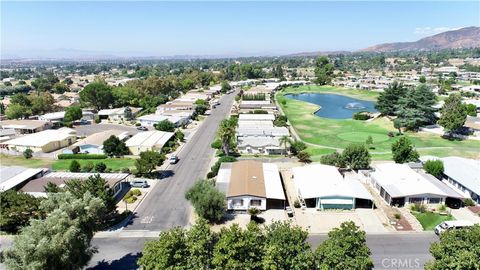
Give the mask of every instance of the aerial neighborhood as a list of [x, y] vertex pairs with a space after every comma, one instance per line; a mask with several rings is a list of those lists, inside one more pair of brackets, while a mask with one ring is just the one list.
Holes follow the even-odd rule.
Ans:
[[[1, 57], [0, 71], [0, 269], [480, 269], [480, 260], [467, 260], [480, 256], [480, 39], [480, 27], [473, 26], [449, 30], [415, 29], [424, 36], [417, 41], [388, 43], [362, 48], [364, 42], [352, 44], [356, 49], [253, 56], [180, 55], [172, 57], [136, 56], [122, 57], [90, 54], [80, 57], [61, 57], [62, 49], [56, 57]], [[152, 3], [152, 7], [167, 6], [172, 3]], [[309, 3], [313, 8], [330, 3]]]

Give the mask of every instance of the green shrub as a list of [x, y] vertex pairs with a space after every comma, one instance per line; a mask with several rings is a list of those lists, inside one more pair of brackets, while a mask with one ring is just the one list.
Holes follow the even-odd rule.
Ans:
[[28, 148], [23, 152], [23, 156], [27, 159], [28, 159], [32, 158], [33, 154], [33, 151], [29, 148]]
[[70, 159], [106, 159], [107, 157], [106, 155], [102, 154], [60, 154], [56, 157], [59, 159], [65, 160]]
[[93, 170], [94, 166], [93, 162], [87, 162], [82, 168], [82, 172], [91, 172]]
[[447, 208], [445, 204], [443, 204], [439, 206], [438, 210], [441, 211], [446, 211]]
[[411, 206], [411, 210], [414, 211], [422, 213], [425, 213], [427, 210], [426, 206], [424, 204], [416, 203]]
[[138, 189], [134, 189], [130, 190], [134, 196], [139, 196], [143, 193]]
[[395, 219], [399, 220], [400, 218], [401, 220], [401, 214], [397, 213], [394, 214]]
[[355, 120], [360, 120], [364, 121], [369, 119], [371, 117], [365, 112], [358, 112], [356, 113], [351, 117]]
[[470, 198], [468, 198], [464, 200], [465, 207], [466, 206], [475, 206], [475, 202]]
[[211, 147], [214, 149], [219, 149], [222, 147], [222, 143], [221, 140], [218, 139], [216, 140], [215, 141], [211, 143]]
[[138, 199], [134, 196], [130, 197], [129, 197], [123, 200], [129, 204], [135, 203], [134, 202]]
[[69, 167], [69, 171], [72, 172], [80, 172], [81, 167], [80, 163], [76, 160], [72, 160], [70, 163]]
[[423, 166], [424, 170], [428, 173], [440, 179], [442, 177], [444, 170], [444, 165], [442, 161], [440, 160], [427, 160]]
[[293, 206], [294, 204], [294, 208], [300, 208], [301, 206], [299, 200], [295, 200]]
[[131, 173], [130, 169], [128, 168], [122, 168], [121, 171], [123, 173]]
[[141, 123], [137, 122], [138, 123], [135, 123], [136, 128], [137, 127], [141, 126]]

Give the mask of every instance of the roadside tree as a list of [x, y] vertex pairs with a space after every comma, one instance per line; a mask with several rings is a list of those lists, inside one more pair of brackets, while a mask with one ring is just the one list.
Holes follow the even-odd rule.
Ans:
[[199, 180], [185, 193], [185, 198], [191, 202], [197, 214], [201, 217], [211, 222], [215, 222], [220, 221], [225, 213], [226, 209], [226, 199], [225, 195], [217, 189], [211, 181], [207, 180]]
[[165, 155], [161, 153], [154, 151], [146, 151], [140, 153], [140, 158], [135, 160], [135, 164], [137, 171], [138, 175], [143, 175], [145, 176], [151, 174], [153, 170], [155, 170], [157, 166], [161, 166], [165, 160]]

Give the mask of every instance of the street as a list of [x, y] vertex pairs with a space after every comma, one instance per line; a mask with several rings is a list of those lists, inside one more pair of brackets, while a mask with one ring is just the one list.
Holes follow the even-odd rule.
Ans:
[[208, 171], [214, 152], [210, 145], [214, 138], [219, 124], [222, 119], [226, 118], [230, 111], [236, 93], [231, 93], [223, 96], [220, 100], [220, 105], [212, 111], [211, 115], [207, 117], [191, 139], [185, 144], [183, 148], [178, 154], [179, 159], [178, 163], [169, 167], [170, 171], [168, 176], [157, 181], [161, 181], [154, 187], [150, 193], [138, 207], [134, 216], [123, 230], [136, 230], [159, 231], [166, 230], [176, 226], [188, 226], [191, 209], [189, 202], [184, 198], [184, 194], [193, 183], [200, 178], [205, 176]]
[[[396, 233], [378, 234], [367, 234], [367, 243], [372, 252], [372, 258], [374, 261], [375, 269], [423, 269], [423, 265], [431, 259], [429, 251], [430, 244], [439, 238], [431, 232], [413, 233]], [[93, 245], [99, 247], [99, 252], [93, 256], [88, 269], [136, 269], [136, 261], [139, 257], [145, 242], [156, 238], [149, 237], [129, 237], [125, 234], [122, 238], [94, 238]], [[325, 234], [309, 235], [308, 241], [314, 249], [323, 241], [329, 237]]]

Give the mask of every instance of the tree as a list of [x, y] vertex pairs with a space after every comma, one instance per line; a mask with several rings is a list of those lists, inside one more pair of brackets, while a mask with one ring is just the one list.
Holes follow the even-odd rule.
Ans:
[[417, 130], [420, 126], [433, 123], [435, 120], [434, 112], [437, 110], [433, 106], [436, 101], [435, 95], [427, 85], [422, 84], [415, 88], [408, 90], [406, 96], [400, 99], [396, 107], [396, 112], [398, 125], [407, 129], [408, 130]]
[[276, 221], [265, 228], [265, 232], [264, 253], [262, 265], [264, 269], [314, 269], [314, 256], [307, 241], [308, 232], [297, 226], [293, 226], [287, 222], [280, 222]]
[[371, 150], [372, 148], [372, 146], [374, 142], [373, 141], [372, 135], [371, 137], [370, 134], [366, 140], [366, 144]]
[[311, 162], [311, 158], [309, 153], [305, 151], [300, 151], [299, 153], [298, 151], [297, 158], [298, 158], [300, 162], [306, 163], [310, 163]]
[[419, 77], [419, 82], [422, 83], [426, 83], [426, 77], [422, 75], [422, 76]]
[[370, 256], [371, 253], [366, 243], [366, 235], [364, 231], [360, 231], [353, 221], [341, 223], [339, 228], [334, 229], [328, 233], [329, 238], [319, 245], [315, 252], [317, 260], [317, 269], [357, 269], [364, 270], [373, 268], [373, 262]]
[[283, 135], [283, 136], [279, 138], [279, 142], [280, 146], [282, 145], [284, 146], [285, 154], [286, 155], [288, 154], [288, 150], [287, 145], [291, 145], [292, 143], [292, 142], [289, 136], [287, 135]]
[[287, 117], [283, 115], [278, 115], [280, 116], [277, 116], [273, 122], [274, 125], [280, 127], [286, 127], [287, 125]]
[[236, 130], [237, 122], [232, 118], [228, 119], [225, 119], [220, 122], [220, 124], [218, 132], [217, 132], [222, 142], [222, 148], [225, 155], [229, 155], [231, 149], [234, 142], [234, 139], [236, 134]]
[[476, 117], [477, 115], [477, 106], [473, 104], [468, 104], [466, 105], [467, 115], [469, 116]]
[[71, 107], [67, 107], [65, 111], [64, 120], [66, 122], [74, 122], [81, 119], [83, 115], [82, 108], [81, 110], [80, 106], [69, 106]]
[[476, 226], [466, 228], [446, 231], [440, 235], [440, 241], [432, 243], [430, 247], [430, 252], [435, 260], [426, 263], [425, 269], [429, 270], [444, 269], [480, 269], [480, 246], [478, 244], [480, 240], [480, 225], [474, 225]]
[[290, 142], [290, 150], [293, 155], [298, 155], [299, 152], [304, 151], [307, 147], [305, 143], [301, 141], [297, 140], [292, 141], [294, 142]]
[[1, 193], [0, 200], [0, 227], [5, 231], [13, 233], [19, 231], [22, 227], [26, 226], [31, 218], [39, 218], [42, 216], [42, 212], [39, 209], [40, 199], [25, 193], [12, 190], [8, 190]]
[[406, 137], [401, 137], [400, 139], [392, 144], [392, 152], [394, 161], [397, 163], [415, 162], [418, 161], [419, 155], [417, 151], [415, 150], [413, 145], [410, 140]]
[[434, 176], [440, 180], [444, 172], [444, 165], [442, 161], [440, 160], [428, 160], [424, 163], [423, 168], [427, 173], [428, 173]]
[[186, 239], [189, 254], [188, 261], [188, 265], [187, 269], [210, 269], [212, 256], [213, 254], [213, 249], [217, 239], [217, 235], [211, 232], [208, 222], [204, 219], [200, 218], [192, 228], [188, 232]]
[[222, 93], [226, 93], [228, 91], [232, 89], [231, 85], [226, 81], [222, 81], [221, 86], [221, 91]]
[[350, 144], [343, 150], [342, 155], [342, 160], [345, 165], [349, 168], [355, 170], [361, 169], [365, 169], [369, 168], [371, 160], [370, 154], [367, 148], [364, 144]]
[[462, 103], [461, 96], [457, 94], [451, 94], [445, 99], [445, 103], [441, 109], [441, 116], [437, 123], [443, 127], [450, 134], [461, 128], [465, 123], [467, 116], [467, 110], [466, 105]]
[[178, 141], [183, 142], [185, 137], [185, 135], [182, 131], [178, 130], [176, 131], [175, 132], [175, 137]]
[[32, 158], [33, 154], [33, 151], [29, 148], [28, 148], [23, 152], [23, 157], [24, 155], [25, 159], [29, 159]]
[[124, 118], [127, 120], [131, 120], [133, 118], [133, 114], [131, 108], [128, 106], [127, 105], [124, 109]]
[[99, 162], [95, 164], [94, 169], [95, 172], [104, 173], [107, 168], [106, 164], [102, 162]]
[[195, 116], [196, 115], [204, 115], [207, 110], [208, 110], [208, 107], [209, 106], [201, 104], [203, 105], [196, 105], [194, 109]]
[[62, 94], [70, 90], [68, 86], [68, 85], [63, 82], [58, 82], [53, 85], [53, 91], [58, 94]]
[[321, 164], [339, 167], [341, 168], [345, 166], [342, 155], [337, 152], [334, 152], [334, 153], [321, 156], [320, 161]]
[[160, 131], [169, 132], [174, 132], [175, 130], [175, 124], [166, 119], [162, 121], [161, 121], [155, 125], [155, 128]]
[[48, 182], [46, 186], [44, 188], [44, 192], [47, 193], [57, 193], [62, 191], [64, 190], [55, 184], [51, 182]]
[[260, 228], [257, 224], [252, 222], [247, 225], [247, 229], [243, 230], [236, 224], [221, 230], [218, 241], [214, 248], [212, 262], [215, 269], [261, 269], [263, 253], [264, 237]]
[[14, 238], [13, 246], [4, 252], [4, 261], [8, 269], [16, 270], [27, 269], [81, 269], [86, 266], [96, 249], [91, 246], [91, 240], [94, 234], [96, 219], [103, 211], [104, 207], [100, 199], [96, 198], [89, 194], [79, 199], [68, 193], [53, 193], [49, 195], [48, 199], [42, 202], [41, 209], [49, 213], [45, 220], [32, 219], [30, 226], [25, 227], [19, 235]]
[[191, 202], [197, 214], [201, 217], [211, 222], [216, 222], [221, 220], [226, 210], [226, 199], [225, 195], [217, 189], [211, 181], [205, 180], [199, 180], [185, 193], [185, 198]]
[[[109, 187], [108, 182], [98, 174], [94, 174], [96, 175], [91, 176], [85, 180], [71, 179], [73, 180], [66, 181], [64, 189], [70, 193], [77, 198], [81, 198], [87, 193], [91, 194], [97, 198], [101, 199], [105, 207], [105, 215], [112, 214], [116, 211], [116, 207], [114, 194], [113, 190]], [[105, 218], [102, 216], [97, 219], [101, 220]]]
[[407, 88], [401, 83], [396, 81], [391, 84], [389, 84], [387, 88], [380, 94], [375, 105], [375, 107], [378, 111], [384, 115], [395, 115], [396, 110], [400, 99], [405, 96], [407, 92]]
[[25, 118], [31, 115], [31, 110], [27, 107], [23, 106], [19, 104], [13, 103], [8, 106], [5, 111], [6, 117], [9, 119], [14, 119]]
[[124, 155], [128, 155], [130, 153], [128, 147], [127, 147], [125, 142], [121, 140], [116, 136], [115, 135], [111, 135], [108, 139], [103, 142], [103, 152], [107, 155], [111, 157], [114, 156], [119, 157]]
[[165, 155], [161, 153], [154, 151], [145, 151], [140, 153], [140, 158], [135, 160], [135, 164], [137, 171], [139, 175], [149, 175], [157, 166], [161, 166], [163, 163], [165, 159]]
[[80, 99], [81, 103], [85, 106], [91, 106], [98, 110], [109, 108], [109, 106], [113, 104], [114, 99], [111, 88], [107, 85], [103, 83], [98, 82], [94, 82], [87, 85], [80, 93]]
[[37, 93], [30, 94], [28, 97], [30, 101], [32, 114], [44, 114], [52, 111], [53, 109], [53, 105], [55, 101], [53, 97], [50, 93], [46, 92], [35, 92]]
[[329, 59], [325, 56], [321, 56], [316, 59], [315, 64], [315, 77], [316, 75], [315, 83], [322, 85], [330, 84], [332, 79], [334, 68], [333, 64], [331, 64]]
[[80, 163], [76, 160], [72, 160], [70, 163], [69, 167], [69, 171], [72, 172], [80, 172], [81, 167]]

